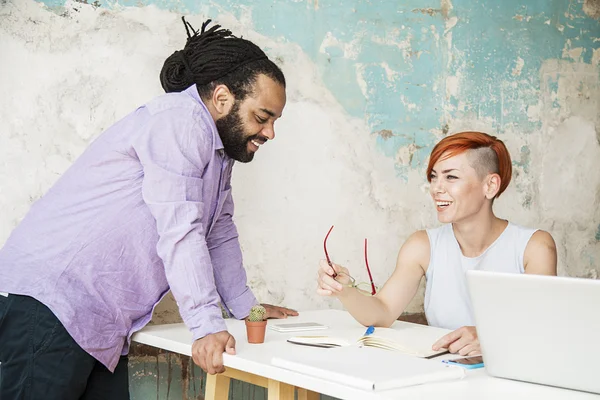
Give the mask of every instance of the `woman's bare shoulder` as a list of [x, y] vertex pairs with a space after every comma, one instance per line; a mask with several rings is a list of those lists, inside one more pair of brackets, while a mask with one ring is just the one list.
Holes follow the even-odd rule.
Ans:
[[407, 263], [414, 265], [417, 264], [424, 272], [429, 264], [430, 254], [430, 244], [428, 235], [425, 230], [417, 230], [408, 237], [402, 246], [399, 255], [399, 259]]
[[537, 230], [531, 237], [525, 249], [524, 258], [525, 273], [549, 275], [556, 275], [557, 271], [557, 251], [555, 241], [550, 233], [542, 230]]

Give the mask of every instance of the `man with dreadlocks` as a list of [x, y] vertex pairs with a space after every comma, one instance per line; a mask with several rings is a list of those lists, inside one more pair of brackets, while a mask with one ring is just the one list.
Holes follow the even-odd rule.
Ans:
[[[159, 76], [166, 93], [139, 108], [101, 134], [27, 214], [0, 251], [0, 354], [1, 370], [0, 399], [128, 399], [127, 355], [131, 335], [149, 323], [154, 307], [170, 289], [175, 296], [182, 318], [193, 334], [193, 360], [210, 374], [223, 372], [222, 352], [235, 352], [235, 340], [227, 331], [221, 312], [228, 312], [241, 320], [258, 301], [248, 287], [236, 228], [232, 220], [233, 206], [230, 183], [233, 161], [250, 162], [259, 148], [274, 137], [274, 121], [281, 116], [286, 100], [284, 75], [258, 46], [217, 25], [207, 29], [209, 19], [198, 33], [184, 20], [188, 36], [185, 47], [168, 57]], [[287, 308], [265, 305], [269, 317], [281, 318], [298, 313]]]

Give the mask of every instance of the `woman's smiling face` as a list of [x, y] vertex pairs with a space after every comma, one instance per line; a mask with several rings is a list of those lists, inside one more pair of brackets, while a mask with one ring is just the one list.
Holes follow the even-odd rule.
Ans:
[[439, 221], [443, 223], [454, 223], [479, 213], [488, 200], [486, 193], [486, 181], [470, 163], [469, 150], [460, 154], [445, 159], [446, 153], [436, 162], [431, 173], [430, 193], [436, 207]]

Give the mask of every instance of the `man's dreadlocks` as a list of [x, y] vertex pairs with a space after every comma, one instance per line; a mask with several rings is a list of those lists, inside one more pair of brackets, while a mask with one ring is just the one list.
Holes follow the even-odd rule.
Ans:
[[211, 95], [215, 87], [220, 84], [226, 85], [237, 100], [242, 100], [252, 91], [258, 75], [263, 74], [271, 78], [285, 87], [285, 79], [282, 72], [266, 55], [260, 48], [250, 41], [233, 36], [229, 29], [220, 29], [221, 25], [215, 25], [206, 31], [210, 19], [203, 23], [200, 32], [196, 30], [182, 17], [183, 22], [188, 36], [185, 47], [181, 50], [174, 52], [165, 62], [160, 74], [160, 81], [165, 92], [180, 92], [195, 84], [201, 97], [205, 98]]

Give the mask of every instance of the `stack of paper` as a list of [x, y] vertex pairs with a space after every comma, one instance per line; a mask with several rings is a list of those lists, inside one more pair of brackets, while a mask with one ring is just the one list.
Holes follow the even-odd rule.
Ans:
[[425, 359], [390, 351], [375, 348], [350, 346], [320, 350], [322, 356], [316, 357], [314, 352], [309, 352], [300, 350], [292, 351], [285, 355], [272, 358], [272, 364], [279, 367], [361, 389], [372, 391], [384, 390], [446, 380], [459, 379], [465, 376], [465, 371], [462, 367], [450, 366], [437, 359]]

